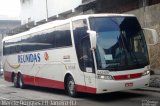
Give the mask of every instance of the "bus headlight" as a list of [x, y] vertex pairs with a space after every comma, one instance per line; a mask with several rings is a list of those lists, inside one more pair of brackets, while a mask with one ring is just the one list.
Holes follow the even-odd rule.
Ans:
[[149, 72], [151, 71], [147, 70], [145, 72], [144, 70], [143, 76], [145, 76], [151, 73]]
[[100, 75], [99, 73], [98, 78], [98, 79], [111, 80], [113, 80], [113, 77], [110, 75]]

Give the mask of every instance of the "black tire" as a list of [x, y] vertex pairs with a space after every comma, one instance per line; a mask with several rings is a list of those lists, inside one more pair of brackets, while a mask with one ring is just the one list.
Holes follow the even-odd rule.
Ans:
[[13, 79], [13, 81], [14, 87], [18, 88], [19, 87], [18, 78], [17, 74], [14, 74]]
[[24, 89], [25, 87], [24, 80], [23, 82], [23, 77], [20, 73], [18, 76], [18, 84], [21, 89]]
[[72, 76], [70, 76], [67, 78], [66, 89], [68, 93], [71, 97], [77, 97], [76, 86], [75, 82]]

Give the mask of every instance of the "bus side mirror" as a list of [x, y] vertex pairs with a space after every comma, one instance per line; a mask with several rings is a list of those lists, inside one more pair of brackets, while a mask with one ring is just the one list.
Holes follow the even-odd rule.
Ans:
[[96, 49], [97, 39], [97, 35], [96, 31], [88, 30], [87, 29], [87, 33], [89, 33], [91, 45], [91, 49]]
[[158, 38], [159, 40], [158, 34], [156, 30], [147, 28], [143, 28], [143, 31], [145, 35], [146, 39], [148, 45], [156, 45], [158, 42]]

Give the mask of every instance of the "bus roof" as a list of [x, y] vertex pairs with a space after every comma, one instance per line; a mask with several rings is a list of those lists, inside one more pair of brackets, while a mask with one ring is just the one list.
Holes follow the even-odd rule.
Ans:
[[105, 14], [92, 14], [84, 15], [80, 15], [70, 18], [74, 20], [81, 18], [85, 18], [94, 17], [115, 17], [122, 16], [131, 17], [135, 17], [135, 15], [129, 14], [118, 14], [109, 13]]
[[30, 29], [30, 30], [20, 33], [10, 36], [5, 37], [3, 40], [3, 41], [11, 39], [15, 37], [15, 36], [18, 37], [19, 37], [29, 34], [40, 31], [54, 27], [64, 24], [66, 24], [70, 22], [71, 20], [75, 21], [73, 20], [83, 19], [91, 17], [116, 17], [120, 16], [131, 17], [135, 17], [134, 15], [130, 14], [114, 14], [111, 13], [107, 14], [95, 14], [81, 15], [75, 16], [67, 19], [61, 20], [57, 20], [43, 24]]

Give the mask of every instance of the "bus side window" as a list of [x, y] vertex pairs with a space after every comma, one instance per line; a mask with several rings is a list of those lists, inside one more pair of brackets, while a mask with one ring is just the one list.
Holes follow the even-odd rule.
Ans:
[[[93, 62], [94, 64], [93, 60], [92, 62], [90, 61], [90, 64], [89, 62], [87, 58], [91, 58], [93, 57], [90, 51], [90, 54], [91, 56], [88, 55], [87, 52], [90, 48], [90, 42], [89, 37], [87, 32], [88, 28], [86, 20], [85, 19], [83, 20], [78, 20], [73, 22], [73, 29], [74, 39], [76, 50], [78, 60], [80, 69], [85, 72], [86, 70], [86, 68], [93, 68], [91, 69], [94, 70], [94, 65]], [[91, 64], [93, 65], [88, 65]], [[94, 59], [90, 59], [92, 60]], [[93, 72], [95, 71], [93, 71], [91, 71]]]
[[87, 35], [86, 37], [81, 40], [81, 45], [82, 49], [81, 53], [82, 51], [82, 57], [79, 59], [82, 60], [82, 63], [85, 71], [87, 71], [87, 68], [92, 68], [92, 72], [94, 68], [92, 53], [90, 48], [91, 48], [89, 36]]
[[21, 37], [19, 37], [9, 40], [5, 41], [4, 46], [4, 55], [7, 55], [19, 53], [21, 52]]
[[70, 28], [69, 24], [67, 24], [60, 26], [56, 27], [55, 40], [56, 47], [60, 47], [71, 46], [72, 44], [71, 37]]

